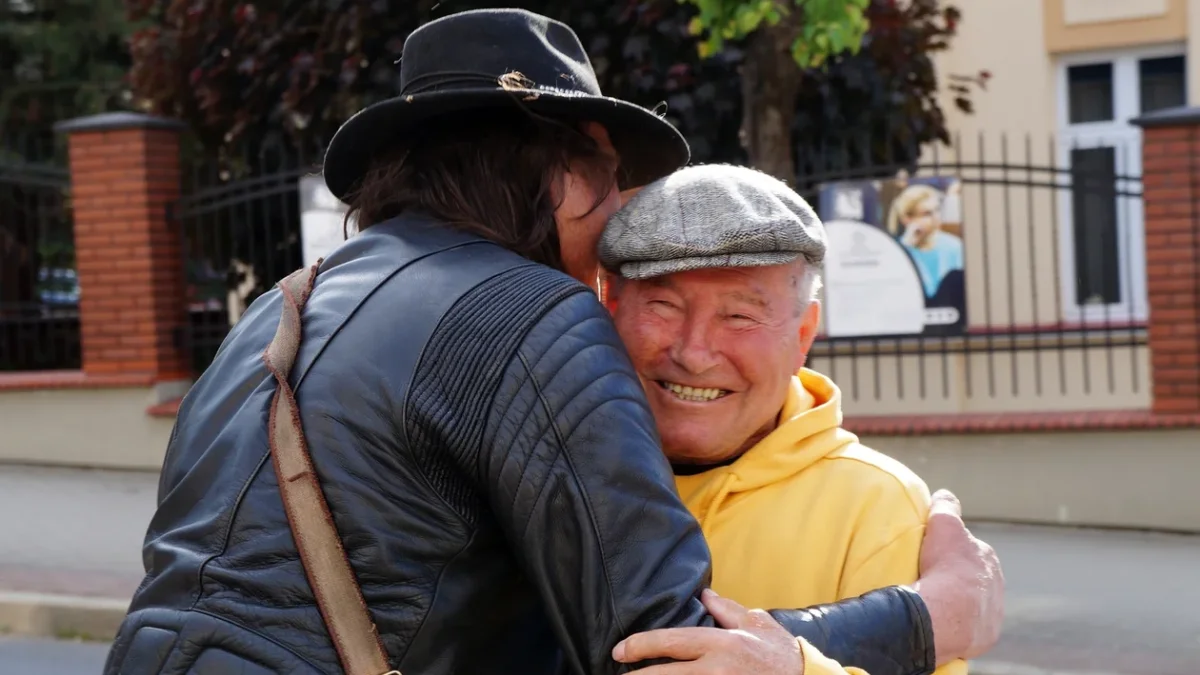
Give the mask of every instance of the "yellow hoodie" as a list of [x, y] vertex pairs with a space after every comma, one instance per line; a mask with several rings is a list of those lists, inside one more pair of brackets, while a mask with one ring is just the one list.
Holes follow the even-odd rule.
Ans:
[[[917, 581], [919, 553], [931, 500], [927, 485], [903, 464], [859, 444], [856, 435], [841, 429], [840, 391], [829, 378], [804, 368], [794, 379], [777, 428], [733, 463], [694, 475], [676, 476], [677, 487], [687, 507], [700, 522], [713, 556], [713, 590], [748, 607], [802, 607], [849, 598], [887, 586]], [[864, 674], [860, 669], [843, 669], [805, 644], [806, 675]], [[936, 675], [965, 675], [966, 662], [957, 661], [937, 669]]]

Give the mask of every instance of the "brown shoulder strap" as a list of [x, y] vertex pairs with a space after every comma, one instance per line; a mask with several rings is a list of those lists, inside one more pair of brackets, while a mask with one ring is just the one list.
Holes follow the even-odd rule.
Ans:
[[269, 443], [278, 482], [288, 519], [306, 574], [346, 675], [400, 675], [399, 671], [390, 670], [386, 654], [349, 563], [313, 467], [301, 425], [297, 403], [288, 379], [296, 358], [301, 338], [301, 313], [312, 291], [320, 261], [315, 266], [298, 270], [278, 283], [283, 297], [282, 316], [274, 338], [263, 355], [263, 360], [277, 382], [269, 418]]

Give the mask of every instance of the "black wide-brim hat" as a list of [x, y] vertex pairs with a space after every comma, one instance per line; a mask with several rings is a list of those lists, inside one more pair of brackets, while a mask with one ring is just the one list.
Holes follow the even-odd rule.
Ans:
[[485, 116], [486, 110], [519, 105], [534, 113], [564, 121], [597, 122], [605, 126], [621, 159], [620, 184], [624, 188], [648, 184], [687, 164], [690, 154], [686, 140], [668, 121], [639, 105], [602, 95], [590, 61], [574, 30], [564, 24], [521, 9], [470, 10], [444, 17], [419, 27], [405, 40], [401, 65], [401, 95], [365, 108], [345, 122], [331, 140], [324, 159], [324, 178], [331, 192], [343, 201], [356, 189], [374, 158], [420, 137], [422, 124], [444, 114], [476, 110]]

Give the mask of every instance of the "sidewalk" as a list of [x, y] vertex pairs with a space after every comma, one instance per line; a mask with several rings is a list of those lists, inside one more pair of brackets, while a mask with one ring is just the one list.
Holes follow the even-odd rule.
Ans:
[[[973, 666], [974, 675], [1195, 675], [1200, 672], [1200, 536], [976, 524], [971, 528], [999, 551], [1007, 582], [1005, 630], [1000, 645]], [[1189, 495], [1178, 495], [1179, 499], [1196, 499]]]
[[[972, 528], [999, 550], [1008, 582], [1006, 631], [999, 647], [971, 666], [973, 675], [1195, 675], [1200, 672], [1200, 537], [985, 524]], [[57, 637], [81, 635], [107, 639], [120, 621], [128, 599], [142, 578], [140, 546], [155, 503], [156, 474], [5, 466], [0, 467], [0, 632]]]
[[157, 486], [157, 474], [0, 465], [0, 633], [61, 637], [78, 636], [109, 639], [116, 630], [129, 599], [142, 579], [141, 544], [154, 509]]

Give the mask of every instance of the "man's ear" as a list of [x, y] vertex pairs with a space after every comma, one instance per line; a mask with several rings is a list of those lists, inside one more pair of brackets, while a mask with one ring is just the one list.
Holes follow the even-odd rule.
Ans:
[[621, 281], [617, 276], [602, 269], [600, 272], [602, 289], [601, 300], [611, 314], [615, 315], [621, 288]]
[[821, 308], [819, 300], [814, 299], [810, 301], [805, 309], [798, 329], [800, 346], [798, 362], [794, 370], [804, 367], [808, 355], [817, 336], [820, 324], [820, 312]]

